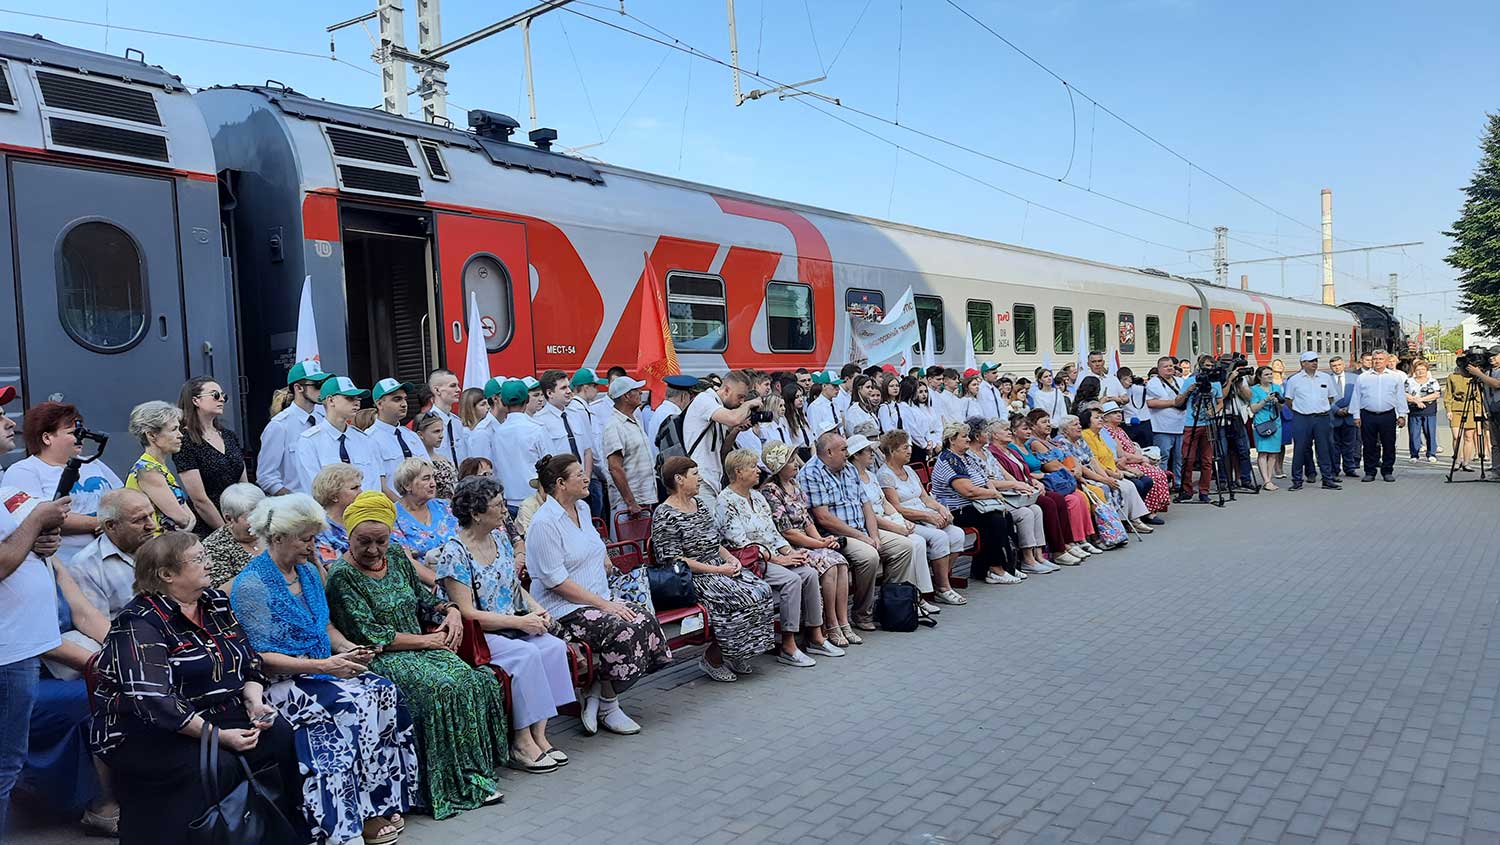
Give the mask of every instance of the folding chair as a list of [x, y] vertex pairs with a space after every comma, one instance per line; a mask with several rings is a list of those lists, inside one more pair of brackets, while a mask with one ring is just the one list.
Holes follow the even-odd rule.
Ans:
[[650, 511], [644, 511], [639, 515], [633, 517], [627, 512], [623, 511], [615, 515], [614, 522], [615, 538], [616, 542], [639, 542], [643, 548], [651, 533], [652, 517]]

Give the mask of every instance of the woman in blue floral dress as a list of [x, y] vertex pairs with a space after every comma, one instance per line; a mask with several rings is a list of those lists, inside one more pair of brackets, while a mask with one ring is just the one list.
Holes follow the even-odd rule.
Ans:
[[307, 773], [302, 790], [303, 814], [316, 839], [339, 843], [362, 836], [368, 845], [394, 842], [405, 826], [401, 816], [415, 801], [419, 781], [416, 742], [412, 719], [393, 682], [368, 670], [376, 651], [356, 646], [330, 624], [321, 571], [312, 563], [315, 540], [325, 524], [322, 508], [309, 496], [294, 494], [265, 500], [250, 515], [251, 528], [268, 546], [233, 580], [230, 602], [272, 681], [264, 697], [292, 724], [299, 761]]

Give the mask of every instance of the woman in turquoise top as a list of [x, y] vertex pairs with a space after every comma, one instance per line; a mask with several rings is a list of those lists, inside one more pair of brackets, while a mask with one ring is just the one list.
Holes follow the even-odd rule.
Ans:
[[1275, 461], [1283, 452], [1280, 410], [1280, 403], [1283, 392], [1282, 386], [1273, 382], [1273, 370], [1267, 366], [1257, 368], [1251, 394], [1252, 424], [1258, 427], [1267, 422], [1275, 423], [1275, 429], [1272, 434], [1263, 437], [1258, 430], [1255, 434], [1255, 445], [1257, 452], [1257, 462], [1262, 476], [1265, 480], [1264, 489], [1273, 491], [1279, 489], [1271, 480]]

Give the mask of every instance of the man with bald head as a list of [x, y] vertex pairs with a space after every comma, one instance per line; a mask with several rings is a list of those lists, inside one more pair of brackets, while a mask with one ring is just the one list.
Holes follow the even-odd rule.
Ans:
[[134, 554], [155, 532], [154, 508], [145, 494], [135, 489], [124, 488], [107, 492], [100, 498], [97, 514], [102, 533], [66, 562], [69, 572], [73, 575], [86, 599], [109, 618], [113, 618], [134, 596], [135, 569]]

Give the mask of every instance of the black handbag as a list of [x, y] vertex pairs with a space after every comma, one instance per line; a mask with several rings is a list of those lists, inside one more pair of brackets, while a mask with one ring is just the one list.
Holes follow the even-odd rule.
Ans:
[[188, 839], [195, 845], [258, 845], [262, 843], [295, 843], [298, 837], [293, 827], [277, 806], [275, 792], [259, 781], [242, 755], [233, 755], [245, 779], [226, 794], [221, 793], [219, 785], [219, 729], [206, 721], [200, 739], [200, 781], [207, 808], [203, 814], [189, 824]]
[[679, 560], [667, 565], [651, 565], [647, 567], [647, 572], [653, 605], [658, 610], [673, 610], [692, 606], [698, 603], [691, 571], [685, 562]]
[[911, 584], [903, 582], [884, 584], [880, 590], [875, 610], [875, 621], [884, 631], [914, 632], [918, 626], [917, 604], [919, 599], [917, 588]]

